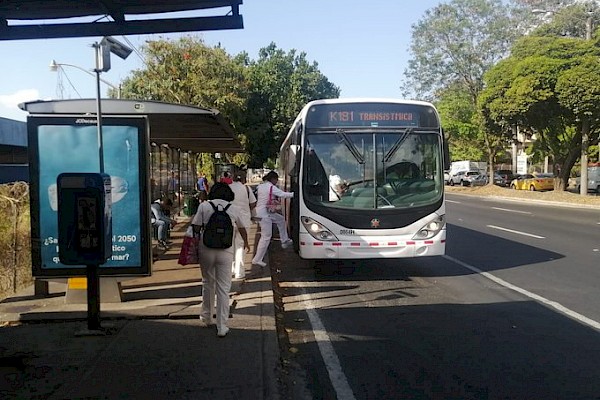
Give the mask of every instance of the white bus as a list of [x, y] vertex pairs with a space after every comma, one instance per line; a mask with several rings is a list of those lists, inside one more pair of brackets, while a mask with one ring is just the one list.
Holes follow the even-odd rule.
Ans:
[[362, 99], [333, 99], [312, 101], [302, 109], [281, 146], [278, 165], [285, 190], [297, 193], [294, 198], [286, 202], [287, 221], [294, 247], [302, 259], [314, 260], [335, 259], [396, 258], [444, 255], [446, 235], [443, 170], [448, 158], [438, 113], [432, 104], [424, 102], [366, 98]]

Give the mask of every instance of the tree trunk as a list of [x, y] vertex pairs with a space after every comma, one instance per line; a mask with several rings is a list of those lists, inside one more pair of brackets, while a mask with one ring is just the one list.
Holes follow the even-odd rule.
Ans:
[[[560, 170], [558, 177], [559, 179], [555, 180], [555, 190], [559, 190], [563, 191], [567, 190], [570, 173], [581, 151], [581, 147], [580, 145], [570, 149], [567, 157], [563, 160], [561, 165]], [[576, 143], [581, 143], [581, 134], [579, 133], [572, 139]]]

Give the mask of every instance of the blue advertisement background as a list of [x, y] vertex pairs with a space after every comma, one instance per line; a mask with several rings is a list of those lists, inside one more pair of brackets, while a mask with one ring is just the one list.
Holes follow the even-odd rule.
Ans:
[[[41, 252], [42, 268], [48, 269], [73, 268], [59, 263], [57, 243], [58, 223], [56, 197], [56, 179], [61, 172], [99, 172], [99, 157], [97, 137], [97, 127], [93, 125], [80, 126], [68, 125], [40, 125], [38, 129], [39, 169], [39, 200]], [[113, 257], [101, 267], [136, 267], [142, 264], [142, 245], [140, 213], [139, 128], [135, 126], [117, 126], [105, 125], [103, 129], [103, 140], [105, 173], [111, 175], [113, 203], [112, 207]]]

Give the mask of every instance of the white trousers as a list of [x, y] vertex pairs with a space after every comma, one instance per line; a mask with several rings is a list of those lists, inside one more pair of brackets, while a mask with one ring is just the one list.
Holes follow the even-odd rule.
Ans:
[[262, 261], [268, 249], [272, 236], [272, 227], [274, 223], [277, 227], [281, 241], [282, 242], [289, 241], [289, 236], [286, 228], [285, 219], [280, 213], [269, 213], [265, 216], [261, 214], [260, 226], [261, 230], [260, 234], [260, 238], [255, 255], [253, 260], [258, 261]]
[[236, 278], [245, 278], [244, 253], [244, 243], [241, 235], [237, 229], [235, 231], [233, 246], [234, 248], [234, 253], [232, 267], [232, 272]]
[[224, 250], [207, 248], [201, 242], [200, 247], [199, 259], [203, 278], [202, 305], [201, 316], [207, 321], [211, 321], [215, 302], [215, 294], [216, 296], [216, 323], [218, 330], [226, 327], [229, 316], [229, 294], [231, 287], [231, 268], [233, 256], [232, 252]]

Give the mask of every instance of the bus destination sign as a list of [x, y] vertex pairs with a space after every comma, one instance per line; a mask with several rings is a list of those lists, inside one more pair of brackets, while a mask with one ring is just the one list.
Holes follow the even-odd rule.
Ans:
[[438, 127], [437, 117], [433, 109], [427, 106], [410, 104], [380, 103], [335, 103], [331, 104], [317, 104], [309, 109], [306, 119], [306, 128], [359, 127]]

